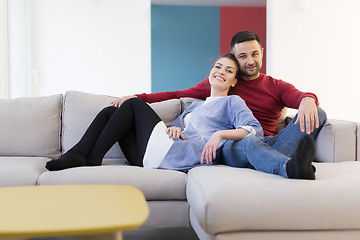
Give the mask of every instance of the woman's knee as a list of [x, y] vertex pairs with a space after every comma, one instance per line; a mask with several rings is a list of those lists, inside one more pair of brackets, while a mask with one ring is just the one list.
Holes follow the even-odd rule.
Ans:
[[117, 110], [117, 108], [113, 106], [110, 106], [103, 108], [100, 112], [99, 114], [110, 116], [114, 114], [113, 113]]
[[144, 101], [138, 98], [129, 98], [129, 99], [125, 101], [122, 105], [131, 105], [142, 104], [146, 103]]

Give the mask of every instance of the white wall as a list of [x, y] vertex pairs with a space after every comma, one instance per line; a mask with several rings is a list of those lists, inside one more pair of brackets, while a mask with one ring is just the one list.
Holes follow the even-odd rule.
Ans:
[[6, 98], [7, 96], [7, 80], [6, 82], [7, 73], [5, 69], [6, 50], [6, 40], [5, 35], [6, 27], [6, 14], [5, 10], [6, 6], [4, 0], [0, 0], [0, 98]]
[[[151, 11], [150, 0], [139, 0], [133, 1], [115, 0], [22, 0], [29, 5], [29, 13], [27, 30], [31, 40], [21, 46], [30, 45], [23, 52], [30, 55], [26, 76], [32, 76], [28, 81], [32, 83], [27, 95], [32, 96], [38, 96], [63, 93], [67, 90], [73, 90], [118, 96], [142, 92], [149, 92], [151, 88], [151, 60], [150, 53], [151, 49], [150, 36], [151, 23], [150, 15]], [[12, 97], [18, 97], [26, 94], [12, 89]], [[22, 72], [14, 65], [14, 61], [23, 62], [18, 56], [9, 67]], [[18, 82], [22, 80], [18, 77], [9, 79], [12, 82]]]
[[8, 0], [8, 37], [8, 67], [8, 88], [9, 96], [19, 97], [31, 95], [31, 87], [30, 74], [31, 70], [30, 41], [30, 24], [29, 20], [30, 15], [29, 8], [30, 10], [29, 0]]
[[329, 118], [335, 118], [349, 120], [360, 121], [360, 111], [358, 110], [360, 102], [360, 76], [358, 71], [360, 64], [359, 60], [360, 54], [360, 30], [359, 26], [360, 20], [360, 1], [349, 0], [267, 0], [267, 73], [274, 77], [282, 79], [293, 84], [300, 90], [313, 92], [317, 94], [321, 106], [327, 113]]

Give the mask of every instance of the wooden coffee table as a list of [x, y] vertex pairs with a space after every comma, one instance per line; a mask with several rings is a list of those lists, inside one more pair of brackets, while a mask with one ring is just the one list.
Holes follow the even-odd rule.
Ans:
[[131, 186], [109, 185], [57, 185], [55, 186], [34, 186], [18, 187], [0, 188], [0, 239], [24, 239], [33, 237], [56, 236], [70, 236], [76, 239], [97, 239], [101, 240], [110, 239], [122, 239], [121, 230], [130, 230], [138, 227], [144, 223], [150, 213], [143, 194], [139, 190]]

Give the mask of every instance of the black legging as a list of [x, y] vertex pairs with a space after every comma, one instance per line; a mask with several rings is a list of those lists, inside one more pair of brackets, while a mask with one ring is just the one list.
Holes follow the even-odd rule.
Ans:
[[139, 166], [143, 166], [143, 159], [148, 141], [152, 131], [155, 126], [161, 119], [147, 103], [137, 98], [133, 98], [126, 101], [118, 108], [112, 106], [107, 107], [100, 111], [87, 130], [81, 139], [74, 147], [80, 151], [87, 158], [87, 165], [92, 166], [101, 165], [103, 158], [110, 148], [118, 141], [126, 158], [131, 165]]

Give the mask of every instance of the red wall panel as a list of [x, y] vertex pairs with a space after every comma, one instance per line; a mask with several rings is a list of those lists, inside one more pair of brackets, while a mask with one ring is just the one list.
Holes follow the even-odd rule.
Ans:
[[261, 71], [262, 73], [266, 73], [266, 55], [265, 51], [266, 47], [266, 7], [220, 7], [220, 55], [221, 55], [230, 51], [230, 42], [234, 34], [240, 31], [249, 30], [255, 32], [259, 37], [262, 43], [264, 49], [264, 53], [263, 64]]

